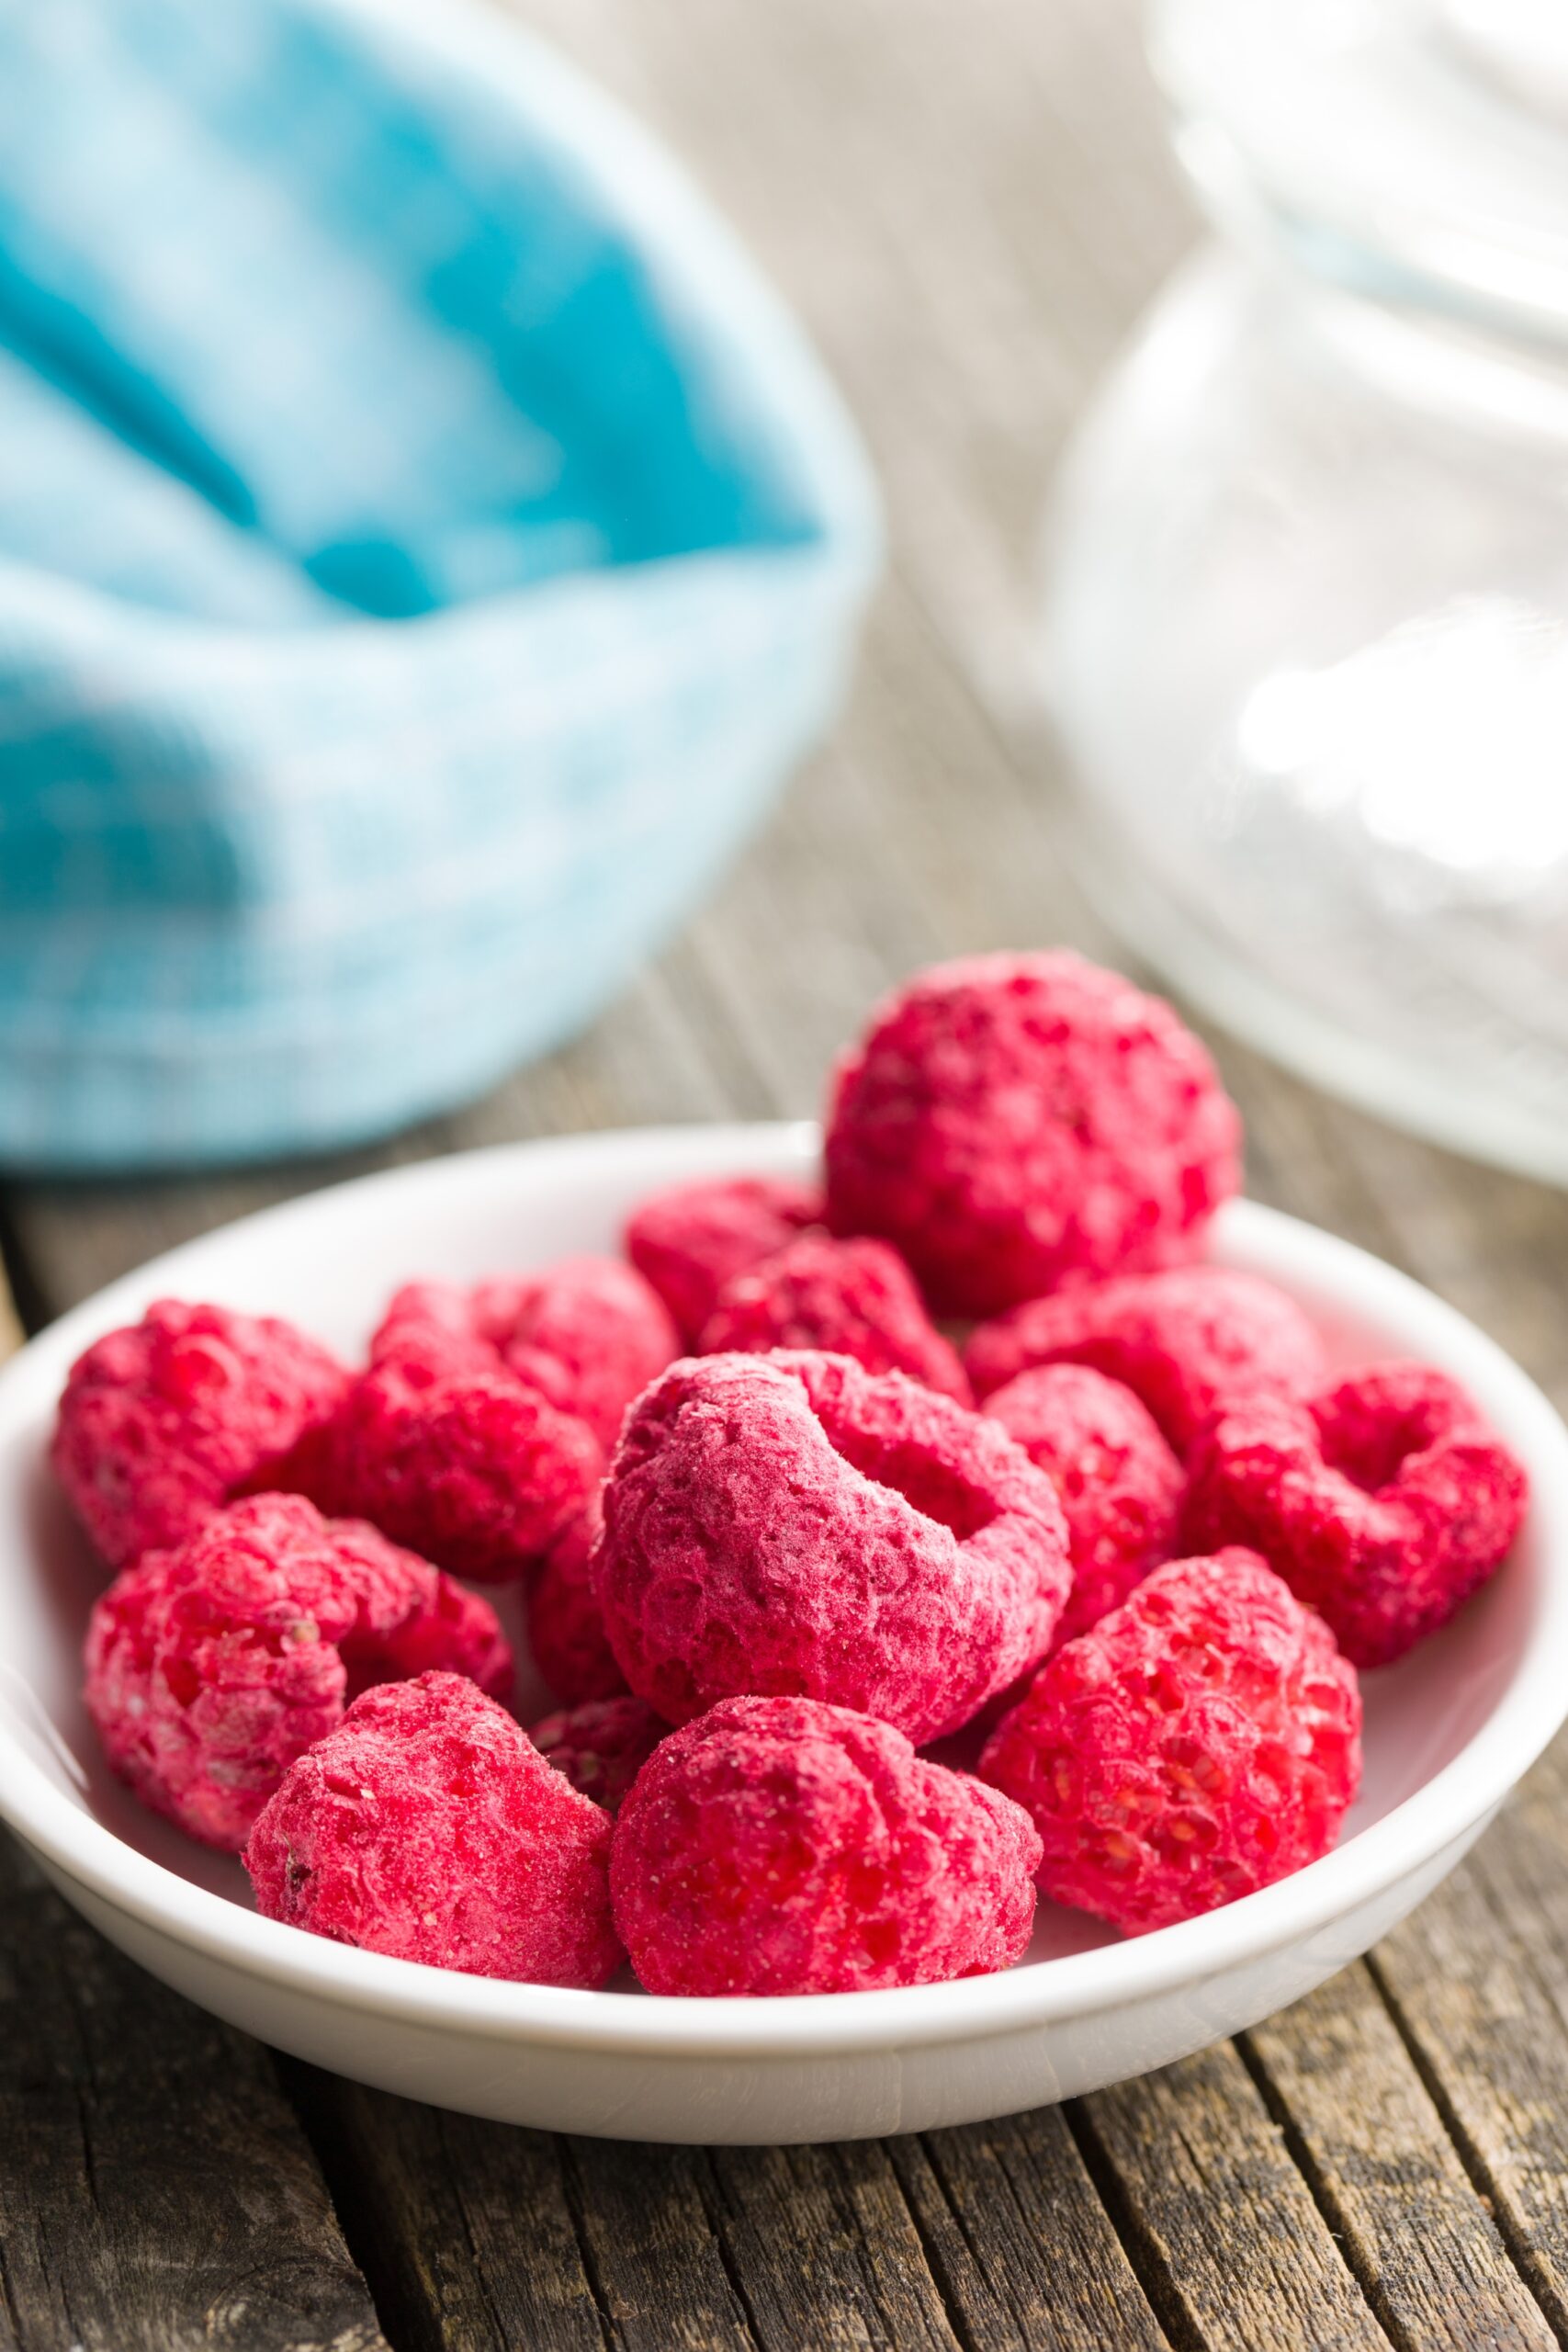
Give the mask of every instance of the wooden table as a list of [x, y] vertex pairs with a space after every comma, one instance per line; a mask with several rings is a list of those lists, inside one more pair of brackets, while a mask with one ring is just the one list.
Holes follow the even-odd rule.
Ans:
[[[180, 2352], [180, 2347], [727, 2347], [1000, 2351], [1025, 2346], [1548, 2346], [1568, 2335], [1568, 1749], [1547, 1758], [1466, 1866], [1374, 1955], [1265, 2027], [1147, 2080], [1004, 2122], [890, 2142], [784, 2151], [671, 2150], [571, 2141], [468, 2121], [358, 2089], [274, 2056], [152, 1984], [46, 1894], [9, 1848], [0, 1864], [0, 2342], [37, 2352]], [[1124, 0], [534, 0], [530, 15], [675, 138], [807, 317], [865, 424], [887, 488], [896, 546], [852, 707], [836, 740], [712, 907], [589, 1038], [456, 1118], [360, 1159], [178, 1184], [8, 1188], [0, 1229], [23, 1316], [36, 1323], [177, 1238], [355, 1168], [514, 1136], [624, 1123], [809, 1112], [826, 1057], [888, 976], [953, 950], [1060, 940], [1107, 949], [1060, 867], [1049, 755], [1035, 737], [1028, 671], [1031, 535], [1060, 436], [1137, 308], [1194, 232], [1165, 158]], [[1441, 1157], [1316, 1097], [1221, 1041], [1224, 1069], [1250, 1120], [1252, 1191], [1370, 1245], [1450, 1296], [1568, 1400], [1568, 1200]]]

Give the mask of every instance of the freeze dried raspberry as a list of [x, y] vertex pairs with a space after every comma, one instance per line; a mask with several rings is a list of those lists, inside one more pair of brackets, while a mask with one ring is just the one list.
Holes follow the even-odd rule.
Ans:
[[85, 1701], [110, 1763], [146, 1803], [210, 1844], [237, 1850], [288, 1764], [341, 1720], [347, 1697], [375, 1681], [419, 1674], [434, 1665], [457, 1668], [497, 1693], [510, 1687], [511, 1656], [490, 1605], [362, 1523], [324, 1521], [304, 1498], [268, 1494], [219, 1510], [179, 1549], [146, 1554], [98, 1600], [85, 1646]]
[[1205, 1050], [1166, 1004], [1067, 951], [976, 957], [928, 968], [881, 1003], [863, 1041], [840, 1057], [834, 1076], [825, 1148], [829, 1218], [835, 1232], [879, 1234], [901, 1249], [937, 1311], [985, 1316], [1063, 1285], [1195, 1258], [1211, 1216], [1238, 1188], [1239, 1121]]
[[1087, 1365], [1130, 1387], [1153, 1414], [1171, 1444], [1183, 1454], [1217, 1408], [1233, 1398], [1258, 1389], [1301, 1396], [1322, 1379], [1327, 1364], [1321, 1336], [1293, 1298], [1262, 1278], [1239, 1270], [1203, 1265], [1132, 1276], [1027, 1303], [974, 1332], [964, 1359], [977, 1395], [983, 1397], [1026, 1369], [1062, 1361]]
[[525, 1605], [528, 1639], [534, 1664], [551, 1691], [567, 1706], [615, 1697], [627, 1691], [626, 1680], [609, 1645], [592, 1567], [593, 1551], [604, 1526], [597, 1495], [556, 1541], [528, 1588]]
[[550, 1715], [532, 1726], [530, 1736], [541, 1755], [578, 1790], [612, 1814], [615, 1812], [648, 1758], [671, 1728], [644, 1701], [627, 1694], [592, 1700]]
[[1304, 1404], [1262, 1396], [1242, 1399], [1217, 1419], [1195, 1450], [1183, 1536], [1190, 1543], [1243, 1542], [1258, 1550], [1299, 1597], [1325, 1618], [1346, 1656], [1361, 1668], [1389, 1663], [1445, 1623], [1503, 1561], [1517, 1532], [1527, 1502], [1527, 1476], [1458, 1385], [1431, 1367], [1394, 1361], [1363, 1367], [1318, 1390]]
[[610, 1864], [615, 1919], [641, 1983], [652, 1993], [719, 1996], [862, 1991], [945, 1980], [1004, 1969], [1023, 1955], [1032, 1928], [1039, 1842], [1024, 1813], [979, 1781], [919, 1757], [900, 1732], [861, 1713], [799, 1698], [731, 1698], [665, 1739], [640, 1773], [617, 1818]]
[[468, 1290], [436, 1283], [408, 1283], [396, 1294], [370, 1348], [372, 1364], [435, 1338], [450, 1352], [453, 1370], [510, 1371], [557, 1408], [584, 1419], [603, 1447], [612, 1445], [627, 1405], [679, 1351], [678, 1335], [663, 1303], [641, 1275], [616, 1259], [585, 1256], [567, 1260], [527, 1276], [486, 1281]]
[[256, 1823], [243, 1855], [262, 1915], [342, 1942], [465, 1973], [595, 1989], [615, 1973], [623, 1956], [612, 1922], [607, 1881], [611, 1826], [606, 1815], [545, 1762], [513, 1718], [458, 1674], [434, 1672], [366, 1692], [334, 1730], [295, 1762]]
[[1066, 1520], [1075, 1582], [1053, 1642], [1059, 1648], [1120, 1604], [1137, 1583], [1174, 1551], [1186, 1482], [1182, 1469], [1148, 1412], [1128, 1388], [1084, 1366], [1058, 1364], [1025, 1373], [993, 1394], [985, 1407], [1055, 1485]]
[[668, 1306], [686, 1344], [694, 1343], [726, 1282], [772, 1255], [822, 1219], [820, 1194], [792, 1180], [750, 1175], [682, 1183], [647, 1199], [629, 1217], [625, 1237], [627, 1256]]
[[1055, 1653], [983, 1750], [980, 1772], [1027, 1809], [1044, 1843], [1038, 1884], [1043, 1894], [1136, 1934], [1208, 1911], [1284, 1877], [1329, 1850], [1359, 1782], [1361, 1708], [1356, 1677], [1325, 1626], [1254, 1554], [1238, 1549], [1157, 1567], [1118, 1610]]
[[874, 1376], [846, 1358], [802, 1351], [768, 1357], [728, 1354], [677, 1362], [630, 1413], [603, 1497], [605, 1529], [593, 1566], [610, 1643], [632, 1688], [674, 1723], [741, 1693], [798, 1694], [864, 1709], [924, 1741], [959, 1727], [1045, 1651], [1071, 1583], [1066, 1529], [1054, 1489], [998, 1426], [897, 1374]]
[[59, 1408], [51, 1457], [61, 1486], [102, 1555], [118, 1566], [148, 1549], [180, 1543], [211, 1512], [244, 1487], [256, 1486], [331, 1415], [341, 1398], [348, 1375], [327, 1351], [283, 1320], [248, 1317], [222, 1307], [163, 1299], [150, 1307], [140, 1324], [111, 1332], [95, 1342], [72, 1366]]
[[481, 1581], [503, 1581], [519, 1576], [582, 1510], [604, 1472], [603, 1451], [583, 1420], [563, 1413], [508, 1372], [463, 1369], [445, 1340], [403, 1332], [397, 1348], [353, 1385], [331, 1430], [326, 1466], [304, 1485], [325, 1508], [366, 1519], [445, 1568]]
[[698, 1353], [807, 1349], [848, 1355], [874, 1374], [898, 1371], [966, 1404], [972, 1402], [968, 1380], [955, 1349], [931, 1325], [909, 1272], [890, 1245], [872, 1239], [838, 1240], [825, 1234], [805, 1235], [725, 1285], [698, 1340]]

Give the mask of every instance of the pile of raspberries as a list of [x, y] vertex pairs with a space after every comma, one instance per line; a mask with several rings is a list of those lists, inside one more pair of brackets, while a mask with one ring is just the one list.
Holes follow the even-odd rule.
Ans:
[[[466, 1287], [419, 1280], [394, 1295], [356, 1370], [280, 1320], [167, 1299], [90, 1347], [70, 1372], [51, 1449], [59, 1483], [115, 1577], [96, 1606], [85, 1647], [85, 1701], [114, 1770], [193, 1837], [243, 1854], [264, 1915], [383, 1953], [502, 1978], [597, 1988], [626, 1966], [658, 1995], [780, 1995], [888, 1988], [1006, 1968], [1027, 1950], [1038, 1893], [1136, 1934], [1210, 1910], [1299, 1870], [1332, 1847], [1360, 1777], [1359, 1670], [1384, 1666], [1443, 1626], [1508, 1554], [1527, 1502], [1524, 1474], [1450, 1378], [1409, 1361], [1334, 1366], [1302, 1307], [1261, 1278], [1205, 1261], [1211, 1220], [1239, 1186], [1239, 1121], [1203, 1048], [1164, 1004], [1066, 951], [966, 959], [924, 971], [884, 1002], [833, 1073], [819, 1184], [744, 1174], [678, 1186], [633, 1210], [621, 1259], [585, 1257]], [[513, 1658], [484, 1586], [519, 1588], [532, 1658], [560, 1706], [526, 1731], [507, 1709]]]

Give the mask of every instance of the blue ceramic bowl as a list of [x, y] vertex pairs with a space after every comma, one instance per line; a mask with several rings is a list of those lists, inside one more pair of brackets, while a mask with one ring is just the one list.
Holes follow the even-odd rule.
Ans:
[[13, 1166], [164, 1166], [342, 1145], [456, 1102], [585, 1022], [707, 886], [835, 707], [878, 549], [875, 502], [853, 434], [795, 327], [708, 209], [637, 126], [534, 40], [464, 0], [58, 0], [0, 17], [0, 1157]]

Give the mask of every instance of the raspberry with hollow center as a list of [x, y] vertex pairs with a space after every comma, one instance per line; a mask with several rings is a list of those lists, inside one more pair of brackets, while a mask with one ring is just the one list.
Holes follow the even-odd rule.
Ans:
[[610, 1643], [632, 1689], [674, 1723], [740, 1693], [797, 1694], [860, 1708], [925, 1741], [959, 1727], [1045, 1651], [1071, 1583], [1066, 1528], [1054, 1489], [998, 1426], [897, 1374], [872, 1375], [845, 1357], [803, 1352], [765, 1357], [732, 1353], [677, 1362], [630, 1413], [604, 1494], [604, 1532], [592, 1566]]
[[454, 1369], [512, 1373], [559, 1410], [583, 1419], [603, 1447], [613, 1444], [626, 1406], [680, 1351], [676, 1329], [658, 1295], [638, 1273], [617, 1259], [584, 1256], [564, 1260], [536, 1273], [483, 1282], [468, 1290], [439, 1283], [410, 1283], [396, 1294], [371, 1344], [371, 1363], [435, 1340], [451, 1349]]
[[627, 1694], [591, 1701], [547, 1716], [531, 1727], [530, 1736], [539, 1753], [576, 1788], [613, 1815], [617, 1810], [645, 1761], [671, 1728], [643, 1701]]
[[1217, 1409], [1237, 1396], [1261, 1390], [1299, 1396], [1321, 1381], [1327, 1365], [1322, 1338], [1295, 1301], [1265, 1279], [1240, 1270], [1204, 1265], [1134, 1275], [1027, 1303], [972, 1333], [964, 1356], [976, 1394], [982, 1398], [1027, 1370], [1055, 1362], [1084, 1364], [1127, 1386], [1145, 1404], [1176, 1452], [1184, 1454]]
[[871, 1239], [839, 1240], [825, 1234], [807, 1234], [726, 1284], [698, 1339], [698, 1353], [808, 1349], [850, 1356], [874, 1374], [899, 1371], [965, 1404], [972, 1403], [969, 1383], [955, 1349], [931, 1324], [908, 1270], [889, 1244]]
[[1053, 1644], [1058, 1648], [1120, 1604], [1137, 1583], [1174, 1551], [1186, 1483], [1184, 1472], [1147, 1411], [1128, 1388], [1086, 1367], [1063, 1363], [1026, 1372], [992, 1394], [982, 1409], [997, 1419], [1055, 1487], [1067, 1525], [1075, 1582]]
[[1304, 1403], [1262, 1396], [1241, 1399], [1218, 1418], [1195, 1448], [1184, 1528], [1188, 1543], [1244, 1543], [1259, 1551], [1299, 1597], [1324, 1616], [1348, 1658], [1364, 1668], [1390, 1663], [1444, 1624], [1503, 1562], [1517, 1532], [1529, 1498], [1525, 1474], [1458, 1385], [1430, 1366], [1392, 1361], [1359, 1368], [1316, 1390]]
[[615, 1921], [640, 1980], [650, 1993], [714, 1996], [860, 1991], [940, 1981], [1007, 1968], [1024, 1953], [1032, 1928], [1039, 1843], [1024, 1813], [982, 1783], [920, 1758], [897, 1730], [862, 1713], [797, 1697], [728, 1699], [666, 1739], [644, 1766], [617, 1818], [610, 1867]]
[[303, 1485], [329, 1510], [368, 1519], [389, 1535], [457, 1574], [491, 1583], [518, 1577], [584, 1509], [603, 1473], [603, 1452], [583, 1419], [558, 1409], [508, 1372], [464, 1368], [445, 1339], [422, 1336], [406, 1326], [395, 1349], [354, 1383], [330, 1430], [323, 1463]]
[[1360, 1701], [1355, 1674], [1325, 1626], [1253, 1553], [1230, 1548], [1210, 1558], [1186, 1559], [1156, 1568], [1119, 1609], [1054, 1655], [982, 1752], [980, 1773], [1026, 1808], [1043, 1843], [1038, 1879], [1042, 1893], [1136, 1934], [1208, 1911], [1285, 1877], [1329, 1850], [1360, 1780]]
[[142, 1555], [96, 1603], [85, 1645], [85, 1702], [110, 1764], [146, 1803], [208, 1843], [236, 1850], [289, 1763], [341, 1720], [347, 1695], [378, 1680], [417, 1675], [433, 1666], [457, 1668], [498, 1694], [510, 1687], [512, 1657], [490, 1605], [362, 1523], [325, 1521], [304, 1498], [265, 1495], [216, 1510], [182, 1547]]
[[824, 1146], [829, 1221], [836, 1233], [880, 1235], [900, 1249], [937, 1311], [986, 1316], [1062, 1286], [1194, 1259], [1213, 1212], [1239, 1187], [1239, 1121], [1205, 1050], [1168, 1005], [1067, 951], [971, 957], [922, 971], [877, 1007], [863, 1038], [836, 1064]]
[[725, 1284], [821, 1222], [823, 1210], [819, 1194], [799, 1182], [782, 1178], [739, 1176], [680, 1183], [647, 1199], [632, 1213], [624, 1234], [627, 1256], [671, 1311], [684, 1342], [694, 1346]]
[[597, 1495], [555, 1542], [526, 1589], [525, 1613], [529, 1647], [536, 1667], [553, 1694], [569, 1708], [626, 1693], [626, 1680], [609, 1645], [592, 1572], [592, 1555], [603, 1530], [602, 1511]]
[[609, 1816], [547, 1765], [512, 1717], [460, 1675], [433, 1672], [367, 1691], [329, 1735], [294, 1763], [253, 1828], [244, 1857], [261, 1914], [341, 1942], [442, 1968], [543, 1984], [598, 1988], [615, 1973], [623, 1957], [611, 1916], [607, 1878]]
[[72, 1367], [59, 1408], [50, 1456], [60, 1484], [103, 1558], [118, 1567], [146, 1551], [184, 1542], [206, 1516], [243, 1491], [290, 1474], [287, 1459], [326, 1422], [341, 1400], [349, 1375], [326, 1350], [283, 1320], [243, 1315], [217, 1306], [163, 1299], [151, 1306], [140, 1324], [108, 1333], [91, 1345]]

